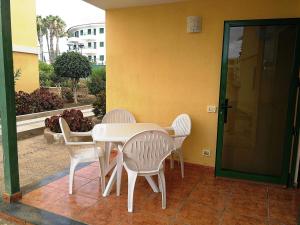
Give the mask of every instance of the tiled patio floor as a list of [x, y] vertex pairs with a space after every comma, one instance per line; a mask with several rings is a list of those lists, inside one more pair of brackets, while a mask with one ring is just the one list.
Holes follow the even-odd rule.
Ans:
[[97, 164], [94, 163], [76, 172], [75, 183], [75, 191], [73, 195], [68, 195], [67, 191], [68, 183], [68, 176], [26, 194], [23, 198], [22, 203], [55, 213], [88, 224], [122, 225], [129, 224], [154, 224], [199, 225], [203, 224], [242, 225], [250, 224], [255, 225], [263, 224], [276, 225], [282, 224], [291, 225], [296, 225], [300, 207], [300, 191], [282, 189], [274, 186], [219, 179], [215, 179], [211, 170], [196, 166], [186, 165], [186, 176], [182, 180], [180, 176], [180, 171], [177, 166], [174, 170], [166, 169], [167, 195], [167, 209], [161, 209], [161, 194], [153, 193], [144, 178], [138, 178], [134, 197], [134, 213], [127, 213], [127, 181], [125, 172], [122, 182], [121, 197], [116, 197], [114, 189], [109, 197], [103, 198], [100, 193]]

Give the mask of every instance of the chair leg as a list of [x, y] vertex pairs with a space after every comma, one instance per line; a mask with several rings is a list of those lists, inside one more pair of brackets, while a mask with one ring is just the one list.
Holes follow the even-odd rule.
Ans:
[[159, 179], [159, 184], [162, 195], [162, 209], [165, 209], [166, 207], [166, 185], [165, 178], [163, 170], [160, 170], [158, 175]]
[[137, 173], [127, 170], [129, 171], [127, 171], [128, 175], [128, 212], [133, 212], [133, 199], [135, 184], [137, 177]]
[[151, 176], [145, 176], [146, 179], [153, 191], [153, 192], [158, 193], [159, 191], [159, 190], [153, 179], [152, 180]]
[[120, 194], [121, 184], [122, 175], [123, 163], [123, 157], [122, 153], [119, 153], [117, 157], [118, 157], [117, 162], [117, 183], [116, 181], [117, 185], [116, 183], [117, 187], [117, 196], [121, 195]]
[[99, 157], [99, 163], [100, 167], [99, 170], [100, 168], [99, 172], [101, 185], [102, 194], [104, 193], [105, 189], [105, 174], [106, 176], [105, 171], [105, 158], [106, 157], [103, 156]]
[[179, 156], [180, 163], [181, 169], [181, 173], [183, 179], [184, 177], [184, 164], [183, 153], [181, 149], [181, 148], [177, 150], [177, 152]]
[[174, 169], [174, 161], [173, 154], [171, 154], [170, 157], [170, 168], [173, 169]]
[[69, 194], [73, 194], [73, 190], [74, 176], [76, 167], [79, 163], [79, 161], [75, 159], [71, 158], [70, 172], [69, 175]]

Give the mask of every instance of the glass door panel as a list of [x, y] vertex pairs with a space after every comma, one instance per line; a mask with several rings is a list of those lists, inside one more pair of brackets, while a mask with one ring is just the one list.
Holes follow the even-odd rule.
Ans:
[[222, 139], [222, 146], [218, 145], [218, 151], [221, 151], [221, 156], [217, 166], [220, 170], [267, 176], [281, 177], [283, 169], [287, 137], [287, 122], [289, 118], [295, 112], [290, 112], [289, 107], [291, 101], [294, 101], [290, 98], [294, 79], [295, 50], [297, 43], [297, 39], [298, 25], [290, 25], [271, 25], [237, 26], [229, 27], [228, 42], [228, 50], [226, 56], [227, 62], [226, 83], [221, 84], [221, 92], [227, 90], [220, 97], [219, 130], [222, 134], [218, 134]]

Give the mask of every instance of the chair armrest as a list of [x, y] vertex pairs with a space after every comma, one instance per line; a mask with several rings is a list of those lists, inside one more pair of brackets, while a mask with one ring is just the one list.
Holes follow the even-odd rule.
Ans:
[[118, 149], [121, 153], [123, 149], [123, 146], [122, 145], [118, 145]]
[[88, 132], [70, 132], [71, 137], [83, 137], [92, 136], [92, 132], [90, 131]]
[[187, 137], [189, 135], [171, 135], [172, 138], [178, 138], [183, 137]]
[[164, 127], [163, 129], [167, 131], [173, 131], [174, 130], [173, 127]]

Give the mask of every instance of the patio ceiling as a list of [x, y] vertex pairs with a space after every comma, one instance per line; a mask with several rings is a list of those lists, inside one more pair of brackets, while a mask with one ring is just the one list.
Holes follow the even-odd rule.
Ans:
[[140, 6], [150, 5], [161, 4], [170, 3], [174, 2], [185, 1], [183, 0], [83, 0], [93, 5], [102, 9], [107, 9], [122, 8]]

